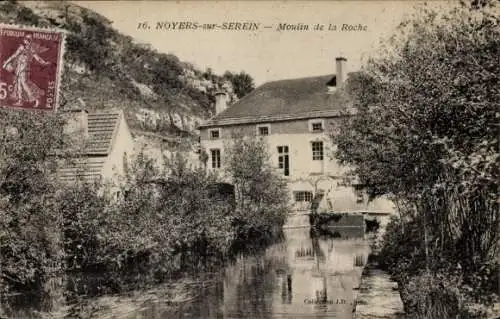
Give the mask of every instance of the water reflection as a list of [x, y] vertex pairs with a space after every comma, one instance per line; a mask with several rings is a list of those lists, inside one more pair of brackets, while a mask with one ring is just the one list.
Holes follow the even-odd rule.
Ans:
[[285, 230], [285, 239], [281, 242], [271, 246], [264, 251], [251, 255], [239, 255], [235, 262], [225, 268], [216, 287], [207, 288], [177, 314], [151, 313], [151, 309], [145, 310], [137, 317], [132, 318], [282, 318], [353, 318], [354, 301], [360, 282], [362, 267], [369, 253], [369, 243], [362, 238], [352, 239], [317, 237], [311, 238], [308, 228]]
[[34, 319], [42, 318], [42, 314], [51, 312], [55, 309], [61, 308], [65, 304], [64, 285], [64, 278], [60, 277], [61, 278], [53, 278], [46, 282], [44, 286], [40, 287], [40, 291], [24, 293], [4, 294], [0, 294], [0, 318], [11, 318]]
[[[127, 298], [126, 294], [116, 297], [113, 305], [100, 312], [93, 313], [93, 318], [153, 319], [168, 318], [340, 318], [354, 318], [354, 302], [361, 279], [362, 267], [366, 261], [369, 253], [369, 242], [349, 235], [349, 239], [311, 236], [309, 228], [286, 229], [284, 239], [264, 250], [249, 254], [242, 254], [236, 257], [235, 261], [216, 274], [199, 274], [208, 279], [196, 280], [194, 285], [189, 289], [188, 297], [173, 307], [171, 302], [162, 301], [163, 296], [171, 294], [170, 287], [157, 287], [154, 293], [158, 298], [145, 298], [146, 293], [134, 292], [142, 298]], [[31, 318], [24, 313], [20, 318]]]

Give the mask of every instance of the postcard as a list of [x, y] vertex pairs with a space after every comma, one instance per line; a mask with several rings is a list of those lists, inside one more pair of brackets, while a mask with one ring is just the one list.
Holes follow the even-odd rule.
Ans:
[[500, 317], [498, 203], [498, 106], [499, 42], [498, 5], [490, 0], [452, 1], [399, 1], [3, 1], [0, 10], [0, 318], [350, 318], [496, 318]]

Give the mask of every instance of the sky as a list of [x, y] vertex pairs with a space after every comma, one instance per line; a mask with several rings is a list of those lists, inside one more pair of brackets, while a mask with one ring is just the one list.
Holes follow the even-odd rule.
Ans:
[[[216, 73], [221, 74], [227, 70], [234, 72], [244, 71], [253, 77], [257, 85], [274, 80], [330, 74], [335, 73], [335, 57], [341, 55], [347, 58], [347, 71], [356, 71], [369, 55], [375, 53], [381, 39], [385, 39], [393, 33], [396, 27], [421, 2], [413, 1], [316, 1], [312, 2], [298, 1], [202, 1], [125, 1], [121, 2], [95, 1], [72, 1], [78, 5], [94, 10], [111, 20], [114, 27], [121, 32], [134, 38], [137, 42], [149, 44], [160, 52], [171, 53], [203, 70], [209, 67]], [[221, 25], [225, 22], [247, 22], [259, 24], [258, 30], [242, 31], [216, 29], [212, 30], [159, 30], [154, 27], [158, 23], [186, 22]], [[280, 23], [309, 25], [309, 31], [277, 31]], [[343, 24], [366, 26], [366, 31], [340, 31]], [[314, 24], [322, 24], [326, 30], [330, 24], [337, 26], [337, 31], [312, 31]], [[138, 29], [138, 24], [147, 21], [151, 29]]]

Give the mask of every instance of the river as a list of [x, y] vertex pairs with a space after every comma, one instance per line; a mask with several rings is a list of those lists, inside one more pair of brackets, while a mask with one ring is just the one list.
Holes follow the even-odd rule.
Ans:
[[[173, 286], [169, 284], [159, 286], [150, 291], [134, 292], [117, 296], [106, 296], [95, 300], [90, 314], [88, 308], [85, 316], [80, 314], [80, 318], [91, 318], [149, 319], [172, 318], [334, 318], [350, 319], [354, 318], [355, 302], [359, 292], [362, 272], [370, 251], [369, 241], [362, 238], [356, 238], [355, 234], [349, 238], [343, 233], [344, 238], [312, 237], [309, 228], [284, 229], [284, 240], [262, 250], [238, 255], [235, 260], [217, 273], [201, 274], [195, 278], [185, 278], [181, 285]], [[28, 318], [27, 312], [20, 312], [22, 318]], [[53, 313], [46, 318], [59, 317]]]

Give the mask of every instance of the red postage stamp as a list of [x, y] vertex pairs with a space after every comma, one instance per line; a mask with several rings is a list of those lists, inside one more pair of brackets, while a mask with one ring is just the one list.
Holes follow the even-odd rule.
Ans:
[[12, 25], [0, 25], [0, 106], [4, 107], [30, 109], [55, 111], [58, 105], [59, 86], [64, 46], [64, 32], [47, 29], [40, 29], [19, 27]]

